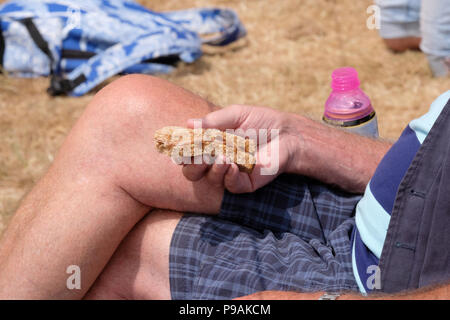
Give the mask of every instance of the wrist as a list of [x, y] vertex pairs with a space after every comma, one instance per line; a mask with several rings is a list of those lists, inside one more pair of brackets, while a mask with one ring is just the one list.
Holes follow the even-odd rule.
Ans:
[[283, 131], [289, 143], [285, 145], [289, 147], [289, 154], [285, 172], [302, 175], [316, 179], [328, 184], [336, 185], [343, 189], [351, 192], [362, 193], [381, 159], [391, 145], [389, 144], [346, 132], [337, 128], [331, 127], [305, 117], [293, 114], [286, 114], [284, 121]]
[[284, 172], [289, 173], [298, 174], [302, 174], [301, 170], [302, 170], [301, 166], [302, 162], [301, 159], [303, 158], [302, 154], [306, 152], [306, 142], [303, 135], [300, 131], [300, 128], [305, 127], [304, 123], [306, 122], [307, 118], [296, 114], [284, 113], [281, 117], [280, 131], [280, 135], [285, 141], [285, 146], [288, 153], [288, 157]]

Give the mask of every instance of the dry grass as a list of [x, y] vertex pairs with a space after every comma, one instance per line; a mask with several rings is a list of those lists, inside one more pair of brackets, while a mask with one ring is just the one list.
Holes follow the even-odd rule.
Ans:
[[[379, 117], [381, 135], [390, 138], [397, 137], [405, 125], [413, 118], [425, 112], [435, 98], [450, 87], [450, 79], [432, 79], [425, 57], [419, 51], [396, 55], [386, 50], [376, 31], [366, 29], [366, 8], [371, 4], [371, 0], [285, 0], [281, 1], [251, 0], [208, 1], [204, 0], [141, 0], [150, 8], [161, 11], [203, 6], [225, 6], [235, 8], [248, 30], [248, 37], [227, 48], [215, 49], [205, 48], [206, 55], [193, 65], [182, 65], [173, 74], [163, 77], [189, 89], [218, 104], [242, 103], [264, 105], [288, 111], [310, 114], [314, 118], [319, 119], [325, 101], [329, 93], [330, 74], [335, 67], [350, 65], [358, 69], [364, 90], [371, 98]], [[79, 98], [51, 98], [46, 95], [47, 79], [16, 79], [0, 76], [0, 232], [6, 225], [9, 218], [18, 206], [20, 200], [42, 175], [51, 163], [54, 155], [64, 138], [91, 98], [92, 94]]]

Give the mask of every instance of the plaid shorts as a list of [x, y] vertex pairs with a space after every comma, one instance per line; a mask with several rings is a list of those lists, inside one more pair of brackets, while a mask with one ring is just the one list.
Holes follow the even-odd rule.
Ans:
[[233, 194], [225, 192], [220, 213], [217, 217], [187, 214], [179, 221], [172, 238], [170, 252], [170, 286], [172, 299], [229, 299], [265, 290], [295, 291], [300, 292], [325, 291], [333, 292], [346, 291], [358, 291], [352, 269], [350, 236], [354, 227], [354, 210], [361, 196], [349, 194], [316, 181], [301, 176], [283, 174], [271, 183], [253, 193], [245, 194]]

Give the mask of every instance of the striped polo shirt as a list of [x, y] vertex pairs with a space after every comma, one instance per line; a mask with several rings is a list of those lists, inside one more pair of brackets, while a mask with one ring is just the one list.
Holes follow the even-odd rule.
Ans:
[[380, 163], [366, 188], [364, 195], [357, 205], [355, 218], [356, 226], [352, 235], [352, 259], [354, 276], [361, 292], [366, 294], [375, 289], [375, 277], [392, 212], [398, 188], [413, 159], [442, 110], [450, 98], [450, 89], [433, 102], [428, 112], [421, 117], [410, 122], [398, 140], [391, 148]]

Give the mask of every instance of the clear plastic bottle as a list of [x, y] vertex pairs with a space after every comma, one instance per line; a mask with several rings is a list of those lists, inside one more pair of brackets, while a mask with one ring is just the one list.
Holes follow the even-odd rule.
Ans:
[[332, 91], [325, 105], [325, 111], [323, 117], [323, 121], [329, 124], [341, 127], [349, 131], [363, 135], [375, 138], [379, 137], [377, 118], [375, 111], [372, 106], [369, 98], [359, 87], [360, 84], [357, 71], [353, 68], [349, 67], [343, 67], [335, 70], [332, 75], [332, 84], [331, 82]]

